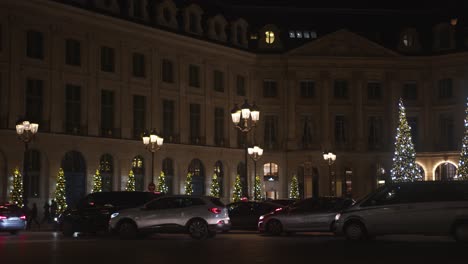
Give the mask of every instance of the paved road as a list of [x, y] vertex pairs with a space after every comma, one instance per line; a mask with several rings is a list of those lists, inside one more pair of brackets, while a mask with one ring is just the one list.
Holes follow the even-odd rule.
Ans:
[[292, 236], [271, 237], [259, 235], [253, 232], [235, 232], [228, 234], [220, 234], [215, 238], [202, 241], [193, 240], [189, 236], [180, 234], [160, 234], [137, 240], [124, 241], [111, 237], [90, 237], [64, 238], [61, 234], [54, 232], [25, 232], [13, 237], [6, 233], [0, 233], [0, 263], [33, 263], [37, 264], [54, 263], [64, 264], [75, 263], [85, 264], [98, 263], [159, 263], [163, 264], [182, 263], [214, 263], [221, 264], [228, 263], [245, 264], [266, 263], [270, 264], [275, 263], [361, 263], [423, 263], [429, 261], [443, 263], [468, 263], [468, 246], [455, 243], [451, 239], [443, 237], [406, 236], [382, 237], [370, 242], [362, 243], [352, 243], [328, 234], [305, 233]]

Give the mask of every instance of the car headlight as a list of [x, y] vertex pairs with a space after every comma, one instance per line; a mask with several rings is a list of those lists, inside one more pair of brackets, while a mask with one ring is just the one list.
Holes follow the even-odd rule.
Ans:
[[335, 217], [335, 221], [338, 221], [340, 219], [341, 215], [339, 212]]
[[264, 218], [264, 216], [262, 214], [259, 218], [259, 220], [263, 220]]
[[114, 218], [118, 216], [120, 214], [117, 212], [112, 214], [111, 213], [111, 218]]

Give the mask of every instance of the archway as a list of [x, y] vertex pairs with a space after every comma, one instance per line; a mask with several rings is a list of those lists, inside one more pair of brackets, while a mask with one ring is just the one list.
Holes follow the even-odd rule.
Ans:
[[193, 195], [204, 195], [205, 193], [205, 175], [204, 168], [202, 162], [198, 159], [193, 159], [190, 164], [188, 170], [192, 175], [192, 183]]
[[167, 188], [168, 186], [168, 194], [172, 194], [173, 192], [173, 183], [174, 173], [173, 160], [169, 158], [165, 158], [162, 163], [162, 171], [164, 172]]
[[300, 194], [300, 198], [319, 197], [319, 176], [317, 167], [312, 167], [312, 164], [310, 162], [306, 162], [298, 166], [298, 178]]
[[100, 160], [100, 164], [99, 168], [101, 176], [102, 182], [102, 191], [112, 191], [112, 186], [113, 166], [113, 159], [111, 155], [109, 154], [105, 154], [101, 156]]
[[65, 187], [66, 201], [68, 206], [73, 206], [85, 195], [86, 187], [86, 165], [83, 157], [81, 153], [76, 151], [67, 152], [62, 160], [62, 167], [64, 172], [65, 180]]
[[449, 181], [454, 180], [455, 177], [457, 173], [457, 167], [453, 164], [449, 162], [446, 162], [439, 164], [435, 169], [434, 179], [440, 181]]
[[133, 158], [132, 163], [132, 170], [134, 174], [135, 180], [135, 191], [144, 191], [144, 174], [145, 172], [144, 159], [142, 156], [138, 155]]

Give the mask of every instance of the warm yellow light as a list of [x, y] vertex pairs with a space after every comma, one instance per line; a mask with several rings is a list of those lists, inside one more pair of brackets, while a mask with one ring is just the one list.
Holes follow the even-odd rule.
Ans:
[[275, 41], [275, 37], [274, 32], [270, 31], [266, 31], [265, 33], [266, 37], [265, 41], [267, 42], [265, 43], [271, 44]]

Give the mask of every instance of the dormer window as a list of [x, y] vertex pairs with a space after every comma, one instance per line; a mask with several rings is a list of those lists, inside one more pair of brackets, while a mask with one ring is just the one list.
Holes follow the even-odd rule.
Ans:
[[441, 23], [443, 24], [438, 24], [434, 29], [434, 36], [435, 34], [434, 43], [434, 48], [437, 50], [446, 50], [455, 48], [455, 42], [454, 37], [455, 34], [453, 26], [452, 28], [449, 23]]
[[133, 3], [133, 11], [134, 17], [141, 18], [143, 17], [143, 11], [142, 4], [142, 0], [134, 0]]
[[214, 27], [216, 35], [219, 37], [221, 34], [221, 25], [219, 23], [215, 23]]
[[275, 35], [273, 31], [265, 31], [265, 39], [266, 43], [270, 44], [274, 43], [275, 39]]
[[403, 45], [406, 47], [412, 47], [414, 45], [414, 41], [413, 36], [414, 35], [404, 34], [402, 38]]
[[398, 49], [403, 52], [416, 52], [420, 50], [420, 46], [419, 42], [418, 33], [415, 28], [407, 28], [402, 31], [400, 35], [400, 39], [398, 45]]
[[289, 30], [289, 37], [291, 38], [295, 38], [295, 31], [291, 30], [290, 32]]
[[109, 8], [109, 6], [110, 8], [112, 4], [112, 0], [105, 0], [104, 3], [105, 7]]
[[191, 13], [189, 15], [189, 27], [191, 32], [196, 33], [197, 31], [197, 18], [195, 14]]
[[305, 37], [303, 38], [309, 39], [310, 37], [310, 33], [307, 31], [305, 31], [303, 35]]
[[176, 17], [177, 9], [175, 5], [172, 0], [162, 0], [156, 7], [156, 16], [157, 24], [162, 26], [169, 27], [174, 29], [178, 28], [178, 23]]
[[163, 11], [164, 21], [165, 19], [166, 23], [170, 23], [172, 18], [172, 15], [169, 9], [170, 8], [164, 8]]
[[237, 26], [236, 35], [237, 43], [241, 43], [243, 42], [243, 38], [244, 32], [242, 27], [241, 26]]
[[296, 33], [296, 37], [298, 38], [302, 38], [302, 32], [301, 31], [297, 31]]
[[184, 25], [184, 31], [188, 33], [200, 35], [204, 34], [203, 33], [203, 29], [201, 25], [201, 19], [203, 14], [203, 10], [197, 5], [196, 4], [192, 4], [185, 8], [185, 9], [183, 13]]

